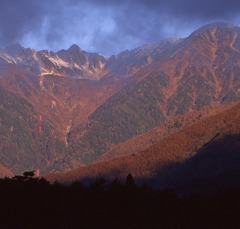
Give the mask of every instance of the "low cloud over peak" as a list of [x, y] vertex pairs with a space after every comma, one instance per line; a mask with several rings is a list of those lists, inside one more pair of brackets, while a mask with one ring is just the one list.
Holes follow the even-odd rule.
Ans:
[[0, 46], [4, 47], [13, 43], [20, 43], [26, 47], [31, 47], [37, 49], [45, 49], [56, 50], [69, 47], [74, 43], [78, 44], [81, 48], [88, 51], [99, 52], [108, 55], [115, 54], [125, 49], [130, 49], [145, 43], [155, 42], [167, 37], [184, 37], [200, 26], [213, 21], [225, 21], [238, 24], [239, 20], [240, 6], [240, 2], [236, 0], [214, 0], [204, 1], [198, 0], [194, 1], [188, 0], [125, 0], [117, 2], [113, 0], [97, 1], [99, 0], [73, 0], [51, 1], [43, 0], [39, 1], [31, 0], [2, 0], [0, 3], [1, 14], [0, 15]]

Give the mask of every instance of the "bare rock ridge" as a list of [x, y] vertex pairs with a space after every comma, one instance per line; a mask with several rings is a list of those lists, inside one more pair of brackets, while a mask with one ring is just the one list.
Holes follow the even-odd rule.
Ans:
[[82, 50], [76, 45], [71, 46], [68, 50], [62, 50], [56, 53], [47, 50], [37, 51], [30, 49], [26, 49], [22, 47], [18, 44], [14, 44], [2, 50], [0, 55], [2, 63], [9, 66], [14, 65], [24, 68], [30, 71], [44, 75], [48, 74], [61, 75], [66, 75], [70, 77], [79, 78], [83, 78], [98, 79], [100, 72], [105, 65], [107, 60], [107, 58], [95, 53], [88, 53]]
[[158, 43], [142, 46], [132, 50], [126, 50], [115, 56], [107, 57], [101, 55], [97, 53], [89, 53], [80, 49], [80, 47], [75, 44], [66, 50], [61, 50], [55, 53], [47, 50], [38, 51], [28, 48], [26, 49], [18, 44], [11, 45], [5, 48], [0, 51], [0, 59], [1, 67], [11, 67], [15, 66], [23, 68], [31, 72], [43, 75], [47, 75], [51, 74], [80, 79], [98, 80], [106, 76], [111, 75], [115, 76], [128, 77], [132, 75], [141, 68], [148, 65], [158, 58], [164, 50], [173, 44], [177, 43], [182, 39], [166, 39]]
[[[157, 141], [180, 129], [184, 129], [190, 123], [189, 118], [194, 116], [194, 123], [210, 115], [203, 109], [216, 113], [224, 107], [240, 101], [240, 31], [239, 27], [224, 23], [213, 23], [203, 27], [192, 33], [189, 37], [181, 39], [166, 39], [154, 44], [147, 44], [132, 50], [128, 50], [114, 56], [106, 57], [96, 53], [89, 53], [74, 45], [68, 49], [55, 52], [44, 50], [38, 51], [28, 48], [26, 49], [17, 44], [0, 50], [0, 92], [1, 98], [0, 115], [0, 133], [3, 137], [0, 141], [0, 161], [15, 173], [21, 173], [27, 170], [40, 169], [42, 174], [54, 171], [67, 170], [95, 162], [101, 158], [105, 160], [112, 158], [111, 150], [128, 142], [140, 141], [142, 136], [147, 135], [144, 141], [148, 147], [156, 143], [148, 132], [158, 128], [159, 137]], [[139, 152], [146, 149], [137, 142]], [[121, 149], [117, 155], [115, 150], [114, 156], [121, 157]]]

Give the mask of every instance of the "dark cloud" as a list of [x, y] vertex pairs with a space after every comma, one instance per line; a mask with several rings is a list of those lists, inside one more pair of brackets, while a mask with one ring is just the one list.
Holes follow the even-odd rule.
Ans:
[[30, 30], [37, 30], [41, 25], [43, 18], [46, 13], [45, 8], [40, 4], [36, 4], [36, 1], [20, 0], [22, 1], [16, 0], [2, 0], [0, 3], [0, 11], [1, 9], [0, 18], [0, 34], [1, 32], [0, 40], [1, 44], [5, 45], [10, 43], [17, 42], [19, 38], [21, 38], [25, 32], [27, 32]]
[[36, 49], [45, 49], [58, 50], [62, 48], [68, 48], [72, 43], [76, 43], [82, 48], [86, 50], [99, 52], [110, 55], [125, 49], [133, 48], [144, 43], [155, 42], [163, 38], [176, 36], [179, 37], [187, 36], [191, 31], [206, 23], [214, 21], [228, 21], [236, 24], [239, 22], [240, 2], [236, 0], [210, 0], [206, 1], [200, 0], [129, 0], [122, 1], [108, 0], [103, 1], [95, 0], [64, 0], [60, 1], [36, 0], [0, 0], [0, 44], [2, 47], [12, 43], [19, 42], [25, 46], [32, 47]]

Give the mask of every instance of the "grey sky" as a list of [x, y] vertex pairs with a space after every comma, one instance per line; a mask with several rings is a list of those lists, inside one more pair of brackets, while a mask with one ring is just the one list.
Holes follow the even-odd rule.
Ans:
[[145, 43], [156, 42], [167, 37], [184, 37], [197, 28], [207, 23], [215, 21], [223, 21], [238, 24], [240, 19], [240, 1], [236, 0], [158, 0], [123, 0], [121, 1], [109, 0], [24, 0], [0, 0], [0, 46], [3, 47], [13, 43], [19, 43], [26, 47], [30, 47], [38, 50], [47, 49], [56, 51], [62, 49], [67, 49], [70, 45], [74, 43], [78, 45], [83, 49], [87, 51], [98, 52], [107, 55], [115, 54], [126, 49], [130, 49]]

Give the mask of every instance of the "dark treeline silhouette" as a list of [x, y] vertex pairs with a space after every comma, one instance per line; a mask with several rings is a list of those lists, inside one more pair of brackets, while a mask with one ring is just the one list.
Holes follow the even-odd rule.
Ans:
[[21, 176], [16, 176], [12, 178], [0, 179], [0, 228], [78, 228], [119, 228], [123, 229], [128, 228], [240, 228], [240, 189], [224, 190], [207, 197], [192, 195], [185, 197], [177, 196], [174, 190], [152, 190], [146, 185], [136, 186], [133, 178], [130, 173], [123, 184], [118, 179], [108, 182], [103, 179], [98, 179], [89, 186], [83, 186], [80, 182], [76, 182], [69, 186], [64, 186], [57, 183], [51, 184], [43, 178], [34, 178], [33, 173], [28, 172]]

